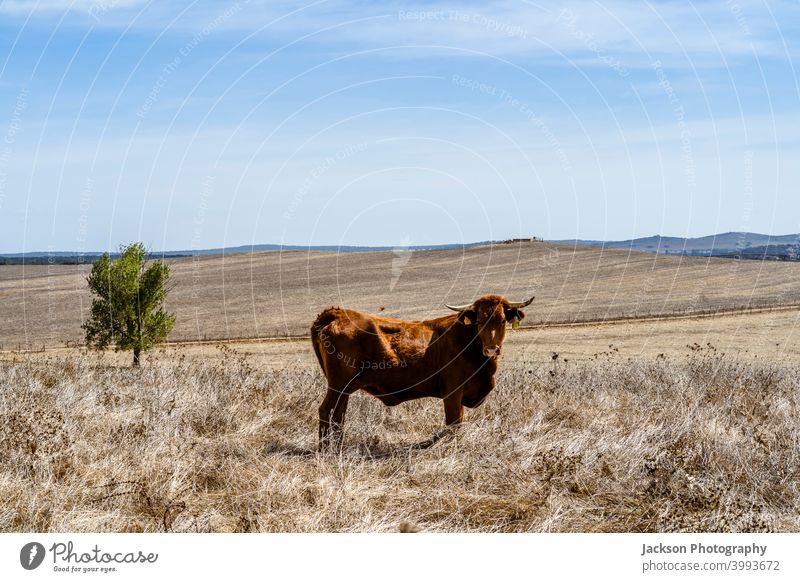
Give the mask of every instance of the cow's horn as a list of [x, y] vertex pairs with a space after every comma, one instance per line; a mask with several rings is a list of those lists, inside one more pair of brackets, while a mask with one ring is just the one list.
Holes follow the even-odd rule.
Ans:
[[467, 304], [459, 306], [455, 306], [447, 304], [446, 303], [446, 307], [454, 311], [459, 312], [463, 311], [471, 307], [472, 306], [471, 302], [470, 304]]
[[535, 296], [532, 296], [531, 298], [526, 301], [522, 302], [509, 302], [509, 306], [512, 308], [522, 308], [528, 306], [534, 300]]

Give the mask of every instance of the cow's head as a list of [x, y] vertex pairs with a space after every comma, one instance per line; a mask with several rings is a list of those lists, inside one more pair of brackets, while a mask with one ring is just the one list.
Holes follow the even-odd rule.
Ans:
[[534, 297], [524, 302], [510, 302], [499, 295], [486, 295], [469, 304], [460, 306], [447, 305], [448, 308], [458, 312], [458, 321], [462, 324], [474, 328], [481, 343], [483, 354], [488, 357], [498, 357], [505, 334], [506, 323], [518, 322], [526, 316], [522, 310], [533, 301]]

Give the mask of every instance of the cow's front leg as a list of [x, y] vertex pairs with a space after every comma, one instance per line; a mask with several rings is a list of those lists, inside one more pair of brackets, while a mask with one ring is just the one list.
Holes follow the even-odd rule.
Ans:
[[330, 448], [337, 452], [341, 449], [343, 430], [343, 425], [349, 398], [349, 394], [339, 390], [329, 388], [323, 401], [319, 408], [319, 450], [324, 451]]
[[462, 394], [461, 389], [447, 396], [443, 399], [444, 403], [446, 427], [438, 431], [429, 439], [413, 446], [412, 449], [426, 449], [432, 446], [441, 440], [452, 437], [457, 429], [463, 421], [463, 406], [461, 402]]
[[446, 427], [438, 431], [429, 439], [416, 444], [411, 447], [412, 450], [421, 450], [430, 448], [442, 439], [447, 439], [453, 436], [456, 430], [462, 422], [463, 418], [463, 406], [461, 402], [462, 394], [461, 389], [447, 396], [443, 399], [444, 403]]
[[457, 390], [444, 398], [445, 421], [448, 428], [454, 428], [461, 424], [463, 420], [463, 413], [462, 394], [461, 390]]

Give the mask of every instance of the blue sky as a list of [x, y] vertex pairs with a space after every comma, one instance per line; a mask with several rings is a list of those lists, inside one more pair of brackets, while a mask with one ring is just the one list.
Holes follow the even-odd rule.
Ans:
[[463, 242], [534, 235], [549, 238], [621, 239], [656, 234], [695, 236], [738, 229], [779, 234], [800, 232], [800, 88], [796, 63], [800, 48], [800, 5], [796, 2], [416, 2], [188, 2], [120, 0], [6, 0], [0, 4], [0, 252], [114, 249], [121, 243], [142, 239], [151, 249], [193, 249], [258, 243], [395, 245]]

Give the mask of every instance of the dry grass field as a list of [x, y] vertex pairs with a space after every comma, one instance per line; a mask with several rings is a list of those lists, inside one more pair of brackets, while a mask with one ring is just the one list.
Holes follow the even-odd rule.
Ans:
[[[679, 258], [566, 247], [534, 244], [460, 252], [413, 253], [390, 291], [393, 253], [358, 255], [247, 255], [175, 260], [172, 305], [179, 315], [174, 339], [302, 334], [320, 307], [333, 303], [413, 318], [442, 314], [441, 302], [466, 300], [487, 290], [517, 297], [535, 291], [538, 300], [527, 310], [529, 327], [507, 333], [495, 390], [483, 406], [467, 412], [466, 423], [455, 436], [423, 451], [412, 447], [443, 427], [442, 402], [428, 398], [389, 409], [365, 394], [350, 399], [342, 454], [317, 454], [317, 408], [326, 388], [307, 340], [266, 340], [168, 345], [148, 353], [140, 370], [129, 367], [130, 354], [96, 353], [62, 345], [80, 339], [80, 321], [89, 303], [78, 267], [25, 268], [23, 306], [21, 267], [0, 267], [0, 444], [0, 531], [396, 531], [400, 529], [431, 531], [800, 531], [800, 307], [732, 315], [565, 325], [539, 325], [544, 322], [654, 315], [800, 302], [800, 265]], [[8, 351], [26, 338], [30, 347], [47, 344], [46, 351]]]
[[218, 357], [202, 361], [179, 357], [151, 360], [139, 370], [110, 364], [98, 357], [68, 357], [0, 363], [0, 500], [0, 531], [396, 531], [401, 528], [431, 531], [575, 531], [598, 532], [681, 531], [800, 531], [800, 373], [797, 367], [774, 363], [740, 363], [708, 347], [690, 350], [691, 356], [628, 361], [609, 353], [590, 362], [508, 360], [501, 365], [496, 391], [482, 407], [468, 413], [468, 421], [455, 437], [426, 450], [411, 450], [411, 444], [427, 438], [442, 425], [441, 403], [431, 399], [389, 409], [366, 395], [352, 398], [342, 454], [316, 454], [316, 409], [324, 387], [319, 371], [304, 365], [262, 370], [223, 346]]
[[[605, 319], [783, 304], [800, 304], [800, 264], [683, 257], [540, 243], [524, 243], [448, 251], [351, 253], [305, 252], [242, 254], [171, 259], [175, 288], [169, 297], [169, 307], [177, 314], [177, 324], [169, 340], [186, 340], [261, 337], [305, 334], [317, 313], [329, 305], [343, 305], [367, 312], [417, 319], [442, 315], [445, 302], [465, 303], [484, 293], [498, 293], [513, 298], [538, 297], [527, 313], [526, 324]], [[81, 326], [91, 302], [84, 280], [89, 266], [0, 266], [0, 349], [62, 345], [65, 341], [83, 342]]]

